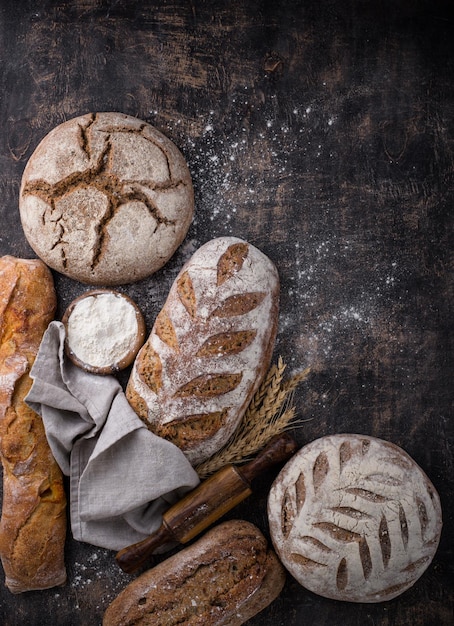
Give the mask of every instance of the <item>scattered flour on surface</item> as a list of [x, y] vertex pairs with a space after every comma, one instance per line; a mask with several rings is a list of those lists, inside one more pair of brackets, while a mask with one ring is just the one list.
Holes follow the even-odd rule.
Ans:
[[[295, 164], [307, 163], [307, 174], [317, 177], [322, 157], [334, 158], [336, 148], [330, 142], [330, 134], [339, 123], [339, 115], [334, 106], [328, 113], [326, 107], [319, 107], [317, 102], [294, 102], [288, 111], [287, 119], [279, 123], [275, 108], [282, 105], [271, 97], [263, 107], [263, 115], [253, 123], [245, 122], [244, 111], [252, 104], [246, 91], [233, 99], [229, 133], [224, 132], [224, 118], [217, 119], [213, 110], [200, 117], [201, 137], [182, 137], [184, 151], [187, 155], [198, 199], [196, 210], [195, 223], [211, 233], [213, 237], [227, 234], [243, 236], [244, 221], [249, 228], [246, 215], [252, 220], [256, 207], [263, 208], [264, 202], [271, 206], [277, 189], [291, 190], [292, 198], [300, 198], [292, 184], [301, 184], [301, 173], [294, 170]], [[346, 236], [334, 231], [323, 233], [311, 229], [303, 231], [296, 242], [272, 250], [282, 281], [283, 294], [276, 350], [284, 349], [289, 366], [297, 369], [315, 363], [323, 367], [336, 351], [345, 349], [347, 355], [353, 341], [360, 342], [373, 334], [389, 293], [398, 287], [398, 263], [393, 259], [381, 258], [382, 271], [374, 271], [373, 263], [360, 272], [356, 258], [364, 258], [365, 243], [361, 233], [352, 231]], [[322, 202], [328, 224], [333, 221], [337, 206], [332, 205], [324, 189], [320, 189], [320, 200], [313, 185], [311, 195], [302, 189], [301, 211], [312, 210], [314, 203]]]
[[296, 242], [292, 254], [292, 262], [287, 279], [290, 286], [287, 290], [286, 309], [281, 311], [278, 342], [284, 342], [286, 336], [297, 343], [288, 355], [289, 367], [313, 366], [323, 368], [336, 351], [343, 350], [347, 358], [354, 345], [374, 335], [389, 303], [388, 297], [399, 284], [397, 259], [383, 264], [385, 271], [379, 272], [358, 270], [355, 260], [358, 247], [362, 247], [362, 241], [354, 238], [342, 239], [335, 233], [328, 238]]

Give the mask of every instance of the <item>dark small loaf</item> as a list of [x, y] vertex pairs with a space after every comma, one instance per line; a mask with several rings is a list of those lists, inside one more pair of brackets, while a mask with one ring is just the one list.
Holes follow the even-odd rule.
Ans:
[[269, 549], [265, 537], [253, 524], [240, 520], [231, 520], [214, 527], [195, 543], [169, 558], [131, 582], [110, 605], [105, 613], [103, 626], [120, 626], [152, 624], [156, 626], [173, 626], [179, 624], [211, 626], [216, 625], [239, 626], [268, 606], [280, 594], [285, 582], [285, 571], [273, 551]]

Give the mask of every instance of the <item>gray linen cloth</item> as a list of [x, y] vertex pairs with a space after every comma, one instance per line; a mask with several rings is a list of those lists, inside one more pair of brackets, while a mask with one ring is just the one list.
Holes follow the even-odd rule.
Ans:
[[75, 539], [101, 547], [117, 550], [143, 539], [160, 527], [163, 512], [200, 482], [197, 474], [179, 448], [149, 431], [130, 406], [119, 382], [112, 376], [100, 376], [86, 372], [73, 364], [64, 354], [65, 327], [61, 322], [53, 321], [46, 330], [30, 375], [34, 382], [26, 400], [27, 404], [42, 417], [48, 441], [54, 456], [63, 473], [69, 477], [71, 530]]

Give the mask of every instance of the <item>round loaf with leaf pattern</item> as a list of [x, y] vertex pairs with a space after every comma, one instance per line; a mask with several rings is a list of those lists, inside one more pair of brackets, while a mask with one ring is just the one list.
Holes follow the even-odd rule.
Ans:
[[283, 468], [271, 488], [268, 501], [268, 514], [272, 541], [281, 561], [300, 584], [318, 595], [342, 601], [371, 603], [389, 600], [401, 594], [415, 583], [431, 563], [438, 546], [442, 525], [442, 515], [439, 497], [430, 480], [410, 456], [396, 445], [373, 437], [351, 434], [340, 434], [321, 438], [303, 447]]
[[279, 277], [275, 266], [267, 256], [249, 243], [234, 237], [219, 237], [201, 246], [184, 266], [173, 283], [166, 301], [154, 324], [148, 339], [136, 357], [126, 391], [130, 404], [154, 433], [171, 441], [181, 449], [194, 466], [210, 457], [224, 445], [236, 429], [248, 405], [269, 367], [277, 331], [279, 304]]

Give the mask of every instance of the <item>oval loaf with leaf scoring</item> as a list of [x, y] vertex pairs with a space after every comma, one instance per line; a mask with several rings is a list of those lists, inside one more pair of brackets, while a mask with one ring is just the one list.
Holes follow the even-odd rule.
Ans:
[[304, 586], [316, 594], [338, 600], [369, 603], [390, 600], [410, 588], [430, 565], [438, 546], [442, 525], [440, 500], [435, 488], [422, 470], [402, 449], [391, 443], [363, 435], [340, 434], [321, 438], [305, 446], [288, 462], [274, 482], [269, 494], [268, 513], [272, 541], [281, 560], [291, 574]]
[[235, 237], [222, 237], [210, 241], [201, 247], [183, 267], [171, 288], [167, 299], [155, 322], [149, 337], [136, 358], [126, 391], [130, 404], [155, 433], [171, 441], [181, 448], [191, 463], [196, 465], [211, 456], [224, 445], [235, 430], [269, 366], [277, 330], [279, 303], [279, 280], [277, 270], [269, 258], [249, 243]]

